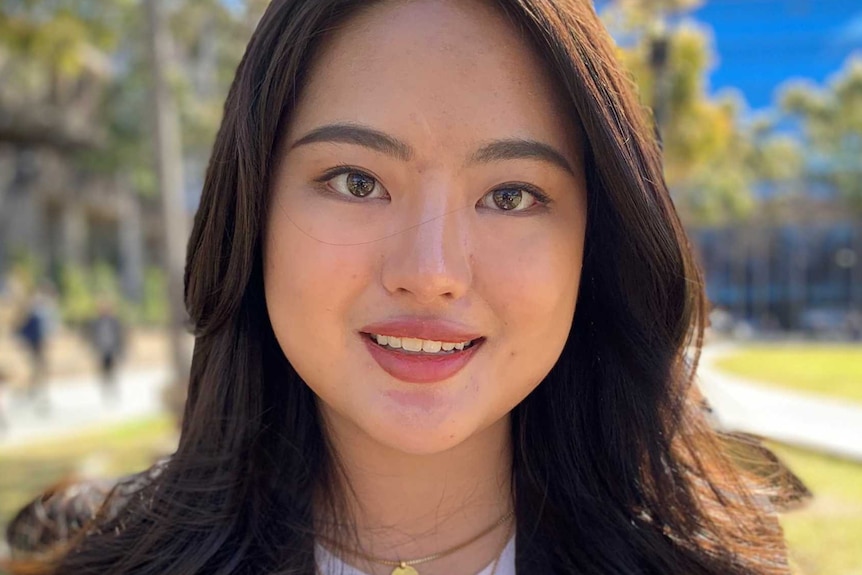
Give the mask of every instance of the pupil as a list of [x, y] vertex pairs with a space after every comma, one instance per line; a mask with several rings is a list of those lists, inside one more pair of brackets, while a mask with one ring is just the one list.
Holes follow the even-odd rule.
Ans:
[[365, 197], [373, 191], [375, 186], [375, 180], [363, 174], [357, 173], [349, 173], [347, 179], [347, 186], [349, 191], [354, 195], [360, 197]]
[[521, 190], [515, 189], [505, 189], [503, 190], [496, 190], [493, 195], [495, 203], [503, 210], [511, 210], [519, 206], [521, 202], [522, 196]]

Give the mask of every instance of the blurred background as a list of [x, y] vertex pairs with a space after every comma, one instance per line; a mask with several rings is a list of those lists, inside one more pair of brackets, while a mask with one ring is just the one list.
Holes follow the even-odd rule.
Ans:
[[[0, 530], [19, 508], [55, 482], [90, 477], [114, 477], [141, 469], [173, 450], [192, 341], [185, 329], [180, 297], [185, 244], [227, 89], [266, 0], [0, 0]], [[698, 380], [718, 427], [760, 435], [806, 484], [815, 497], [781, 517], [797, 569], [807, 575], [862, 575], [862, 4], [857, 0], [605, 0], [596, 3], [663, 135], [667, 181], [702, 264], [713, 309]], [[0, 560], [10, 552], [0, 543]]]

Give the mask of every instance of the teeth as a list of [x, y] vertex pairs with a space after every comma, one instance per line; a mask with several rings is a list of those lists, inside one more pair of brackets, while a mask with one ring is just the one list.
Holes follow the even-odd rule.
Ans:
[[414, 352], [418, 352], [422, 350], [423, 340], [414, 338], [402, 338], [402, 346], [405, 350]]
[[447, 352], [455, 350], [461, 351], [472, 342], [470, 341], [455, 343], [406, 337], [400, 338], [400, 337], [372, 334], [372, 336], [379, 345], [397, 349], [402, 348], [408, 351], [415, 352], [434, 353]]
[[442, 347], [442, 342], [429, 340], [422, 340], [422, 351], [428, 353], [436, 353], [441, 351]]

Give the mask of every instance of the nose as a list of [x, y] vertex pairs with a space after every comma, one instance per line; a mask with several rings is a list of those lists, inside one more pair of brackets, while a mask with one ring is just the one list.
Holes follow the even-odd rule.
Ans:
[[393, 294], [410, 294], [417, 303], [429, 304], [439, 300], [454, 300], [464, 296], [472, 283], [469, 243], [469, 210], [459, 209], [447, 211], [438, 203], [435, 210], [433, 206], [428, 206], [422, 213], [417, 225], [405, 222], [404, 231], [390, 238], [390, 248], [387, 252], [382, 267], [382, 282], [386, 290]]

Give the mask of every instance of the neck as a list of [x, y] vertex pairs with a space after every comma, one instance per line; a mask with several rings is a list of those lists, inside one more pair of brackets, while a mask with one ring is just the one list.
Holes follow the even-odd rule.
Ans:
[[[409, 454], [381, 444], [356, 429], [343, 429], [338, 422], [327, 422], [327, 431], [336, 455], [346, 500], [349, 521], [339, 518], [338, 524], [346, 523], [356, 532], [336, 537], [339, 550], [359, 550], [367, 556], [393, 560], [409, 560], [439, 553], [463, 543], [486, 529], [512, 509], [510, 421], [506, 417], [445, 452], [425, 455]], [[442, 573], [476, 573], [493, 560], [503, 544], [512, 521], [508, 521], [486, 536], [456, 552], [415, 567], [423, 575]], [[342, 557], [368, 573], [391, 573], [393, 568], [365, 561], [356, 555], [340, 553]], [[320, 519], [325, 520], [327, 513], [322, 510]]]

